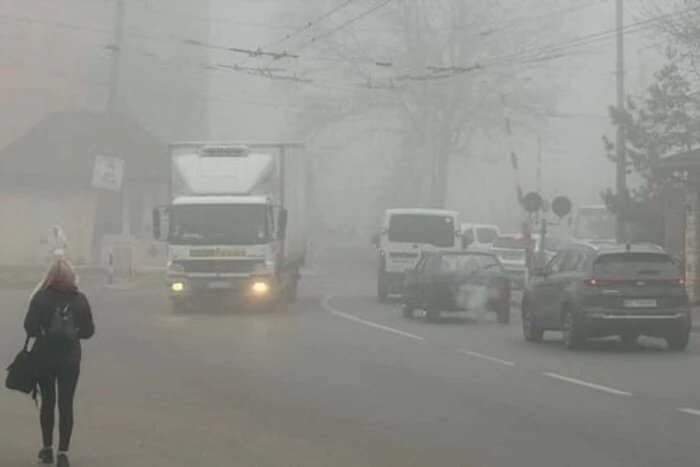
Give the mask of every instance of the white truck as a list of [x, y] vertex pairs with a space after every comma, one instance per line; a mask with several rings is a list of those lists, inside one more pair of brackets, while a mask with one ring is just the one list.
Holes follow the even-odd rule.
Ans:
[[170, 206], [155, 208], [153, 214], [153, 231], [156, 238], [168, 243], [167, 288], [174, 311], [180, 311], [212, 299], [225, 304], [242, 303], [248, 306], [270, 306], [282, 300], [292, 301], [296, 299], [301, 266], [305, 263], [307, 243], [307, 206], [309, 199], [307, 188], [307, 160], [304, 145], [300, 143], [223, 143], [188, 142], [172, 144], [170, 148], [171, 202]]
[[615, 243], [615, 237], [616, 220], [614, 215], [603, 205], [588, 205], [578, 208], [572, 222], [572, 234], [575, 239], [583, 241], [610, 243]]
[[415, 267], [422, 252], [429, 251], [462, 250], [462, 236], [458, 221], [458, 213], [454, 211], [435, 209], [403, 208], [395, 208], [385, 210], [380, 232], [373, 237], [373, 243], [379, 250], [379, 258], [377, 282], [377, 289], [378, 299], [382, 302], [386, 302], [390, 293], [401, 293], [407, 273]]

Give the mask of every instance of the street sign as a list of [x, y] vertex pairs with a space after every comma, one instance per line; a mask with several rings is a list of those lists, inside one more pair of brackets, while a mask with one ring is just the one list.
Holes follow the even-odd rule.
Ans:
[[92, 187], [98, 189], [117, 191], [121, 189], [123, 179], [125, 162], [124, 159], [106, 156], [98, 154], [95, 158], [94, 166], [93, 170]]
[[542, 198], [538, 193], [534, 192], [529, 192], [524, 196], [522, 201], [523, 207], [526, 211], [530, 213], [534, 213], [540, 210], [542, 206]]
[[557, 196], [552, 202], [551, 208], [555, 215], [561, 218], [566, 216], [570, 213], [572, 208], [572, 204], [570, 199], [564, 196]]

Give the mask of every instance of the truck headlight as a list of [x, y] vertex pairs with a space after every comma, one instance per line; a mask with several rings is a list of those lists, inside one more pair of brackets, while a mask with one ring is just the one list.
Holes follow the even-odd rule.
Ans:
[[270, 285], [267, 281], [258, 280], [253, 282], [250, 289], [253, 294], [257, 296], [263, 296], [268, 294], [270, 290]]
[[171, 290], [174, 292], [182, 292], [184, 289], [184, 283], [180, 282], [175, 282], [171, 284]]

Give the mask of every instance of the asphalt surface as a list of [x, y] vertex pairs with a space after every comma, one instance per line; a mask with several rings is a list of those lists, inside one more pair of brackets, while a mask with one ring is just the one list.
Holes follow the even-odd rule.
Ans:
[[[700, 465], [700, 346], [694, 341], [686, 353], [666, 352], [660, 342], [649, 340], [628, 351], [615, 341], [594, 342], [581, 352], [567, 352], [554, 332], [543, 345], [524, 343], [517, 318], [508, 326], [497, 325], [492, 318], [449, 318], [437, 324], [401, 319], [398, 307], [375, 302], [371, 252], [364, 245], [320, 244], [317, 266], [308, 272], [299, 302], [285, 311], [255, 314], [217, 310], [174, 315], [167, 306], [162, 289], [146, 284], [123, 290], [104, 289], [99, 283], [85, 283], [95, 311], [97, 334], [84, 348], [85, 357], [77, 401], [76, 429], [71, 454], [74, 466], [250, 466], [254, 467], [409, 466], [693, 466]], [[0, 467], [33, 466], [40, 442], [37, 412], [29, 398], [2, 390], [0, 400]], [[9, 362], [23, 342], [20, 328], [29, 291], [1, 291], [0, 296], [0, 354]]]

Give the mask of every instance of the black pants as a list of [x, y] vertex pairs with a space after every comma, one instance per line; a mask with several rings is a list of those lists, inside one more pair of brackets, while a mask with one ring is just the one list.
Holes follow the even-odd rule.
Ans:
[[80, 364], [65, 364], [61, 365], [50, 365], [45, 368], [39, 382], [41, 394], [41, 403], [40, 420], [44, 447], [53, 446], [53, 437], [55, 422], [55, 414], [56, 402], [58, 402], [59, 422], [59, 451], [68, 451], [74, 424], [73, 403], [80, 371]]

